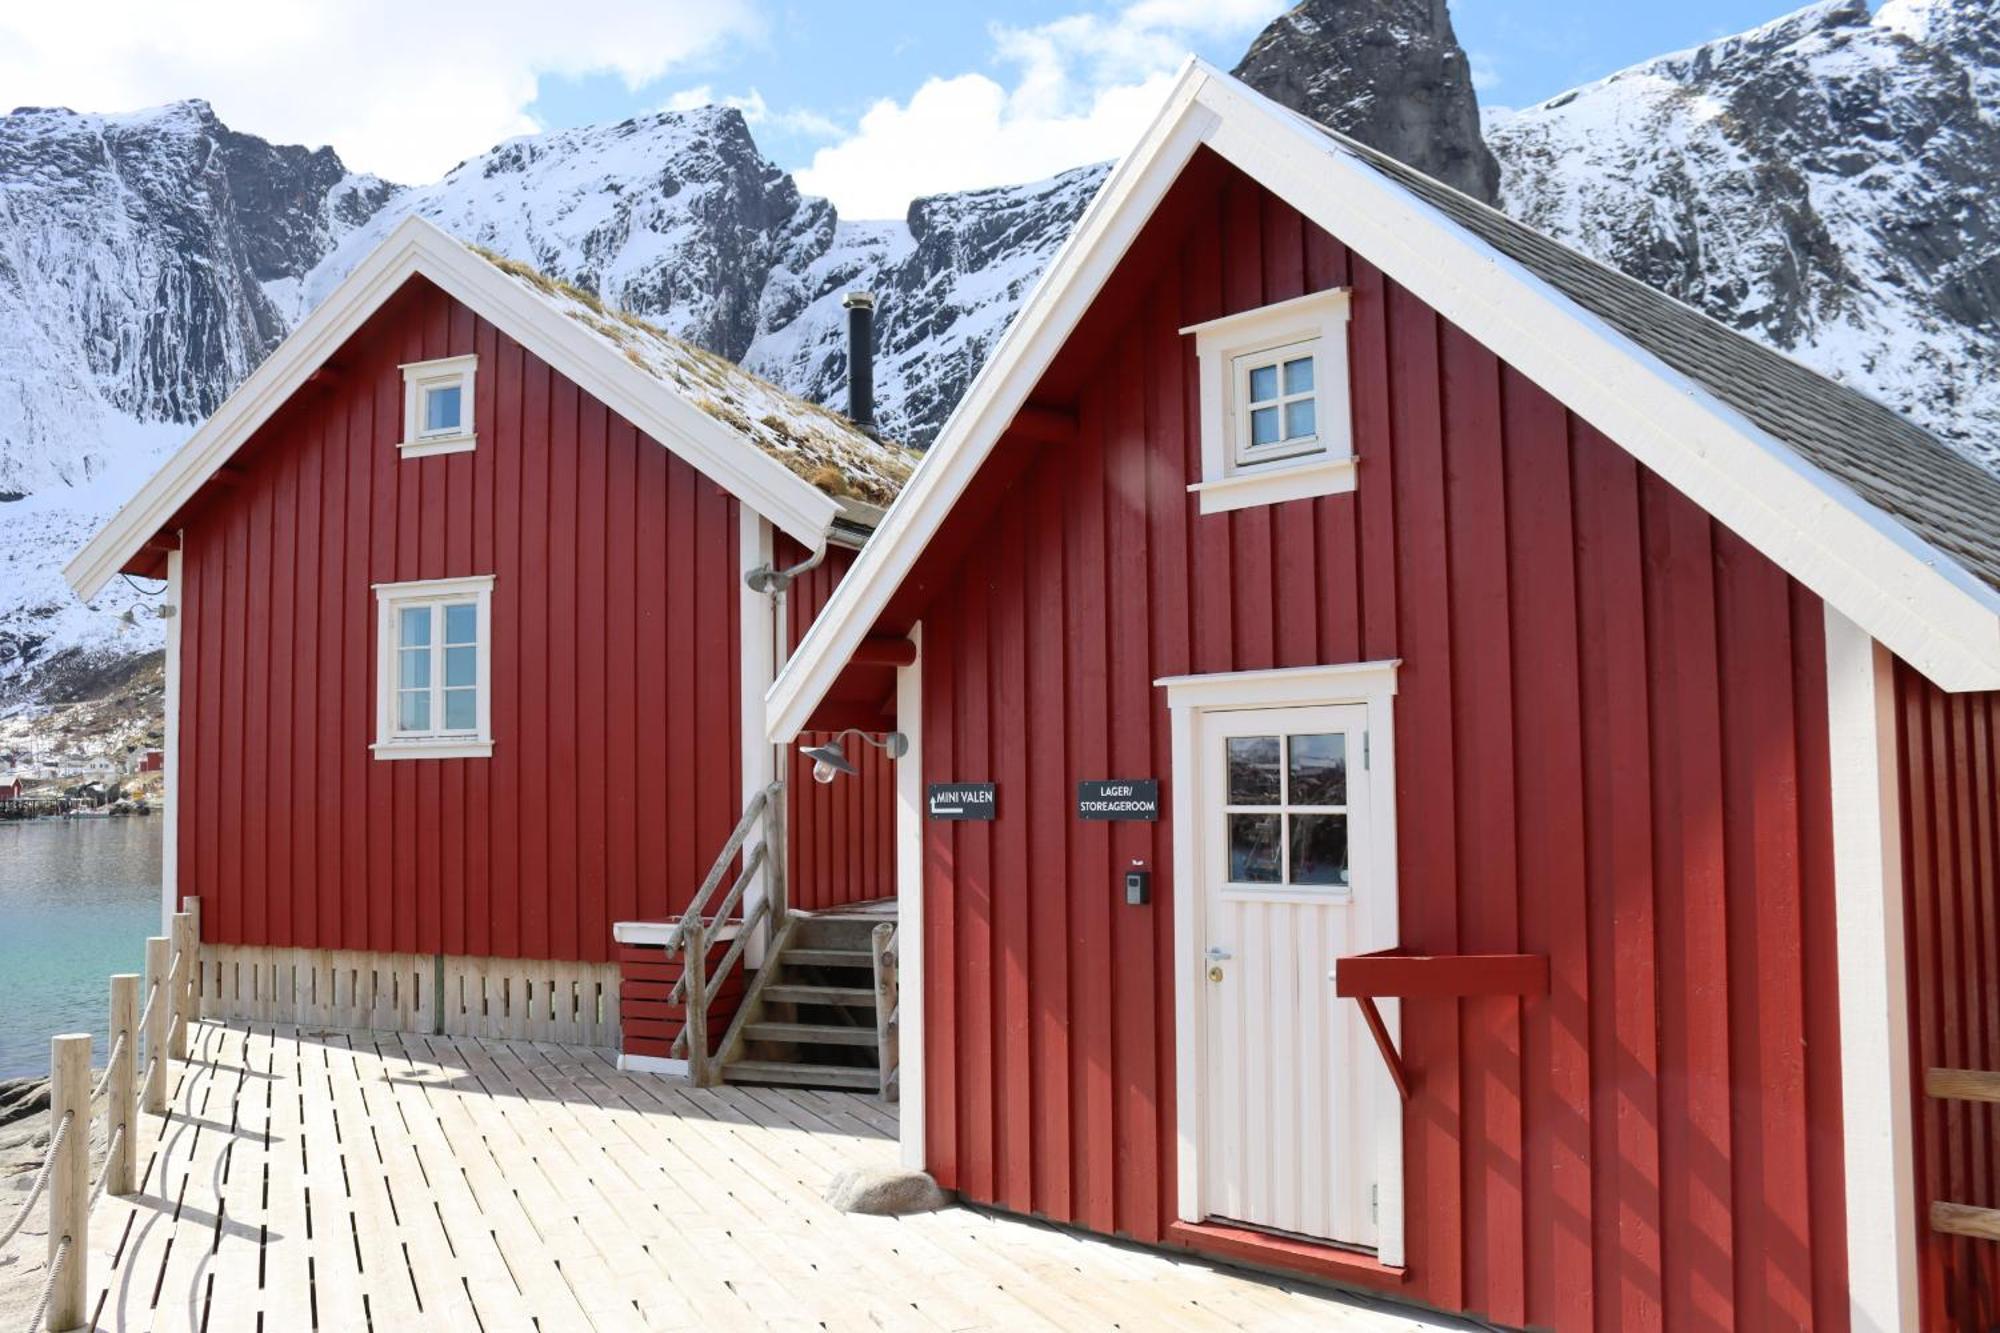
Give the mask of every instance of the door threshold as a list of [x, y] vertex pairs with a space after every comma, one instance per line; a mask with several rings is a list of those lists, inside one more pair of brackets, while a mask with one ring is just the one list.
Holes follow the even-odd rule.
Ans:
[[1389, 1291], [1399, 1289], [1407, 1280], [1407, 1268], [1384, 1264], [1372, 1254], [1340, 1247], [1336, 1243], [1311, 1240], [1212, 1219], [1197, 1224], [1174, 1220], [1167, 1228], [1168, 1242], [1188, 1249], [1250, 1265], [1326, 1281]]

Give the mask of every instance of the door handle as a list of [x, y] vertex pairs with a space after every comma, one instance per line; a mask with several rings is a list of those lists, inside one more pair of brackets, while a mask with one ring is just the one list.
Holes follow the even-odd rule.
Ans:
[[1209, 946], [1206, 951], [1206, 957], [1212, 961], [1221, 961], [1233, 958], [1233, 951], [1220, 946]]

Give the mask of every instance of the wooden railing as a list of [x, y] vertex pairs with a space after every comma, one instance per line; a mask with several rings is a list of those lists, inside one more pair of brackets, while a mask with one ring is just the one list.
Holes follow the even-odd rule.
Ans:
[[899, 1099], [898, 1077], [900, 1060], [899, 1041], [899, 984], [896, 946], [900, 929], [893, 924], [885, 922], [875, 926], [871, 934], [871, 952], [874, 975], [878, 1059], [879, 1063], [880, 1091], [883, 1100], [893, 1102]]
[[[782, 922], [788, 918], [785, 899], [783, 781], [770, 784], [753, 796], [690, 904], [668, 936], [664, 952], [670, 960], [678, 950], [684, 959], [682, 974], [670, 994], [670, 1002], [685, 1006], [686, 1019], [671, 1051], [676, 1058], [687, 1058], [689, 1079], [697, 1086], [711, 1086], [718, 1081], [719, 1061], [714, 1058], [708, 1033], [708, 1013], [755, 931], [767, 920]], [[710, 903], [761, 818], [766, 826], [763, 839], [744, 857], [740, 870], [719, 902]], [[766, 874], [766, 891], [740, 920], [733, 918], [759, 871]], [[736, 934], [710, 976], [707, 955], [711, 942], [733, 926]]]
[[[51, 1045], [50, 1132], [46, 1159], [17, 1214], [0, 1235], [0, 1250], [12, 1242], [45, 1192], [49, 1201], [48, 1276], [29, 1329], [68, 1330], [90, 1322], [85, 1306], [88, 1275], [88, 1228], [91, 1209], [106, 1192], [123, 1197], [133, 1192], [140, 1110], [162, 1114], [166, 1105], [167, 1059], [184, 1059], [187, 1028], [196, 1018], [199, 926], [199, 900], [189, 898], [186, 911], [173, 915], [171, 937], [148, 938], [145, 951], [145, 1005], [139, 1006], [141, 977], [131, 973], [110, 977], [109, 1050], [105, 1072], [93, 1088], [90, 1078], [92, 1037], [87, 1033], [55, 1035]], [[106, 1158], [94, 1186], [89, 1175], [90, 1123], [98, 1100], [104, 1099]], [[147, 1069], [142, 1081], [136, 1072], [142, 1038]]]
[[[1978, 1070], [1931, 1068], [1926, 1072], [1925, 1095], [1937, 1100], [2000, 1103], [2000, 1073]], [[1933, 1232], [1990, 1240], [2000, 1240], [2000, 1209], [1936, 1200], [1929, 1206], [1929, 1222]]]

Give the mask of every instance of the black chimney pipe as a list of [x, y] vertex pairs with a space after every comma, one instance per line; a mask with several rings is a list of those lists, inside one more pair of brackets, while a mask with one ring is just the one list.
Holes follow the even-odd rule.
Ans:
[[873, 343], [874, 296], [871, 292], [857, 291], [846, 295], [842, 303], [848, 314], [848, 417], [857, 425], [869, 431], [874, 428]]

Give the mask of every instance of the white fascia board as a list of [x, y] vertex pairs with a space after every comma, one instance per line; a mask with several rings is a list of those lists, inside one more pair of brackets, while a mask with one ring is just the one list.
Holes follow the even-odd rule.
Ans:
[[1192, 60], [1138, 145], [1120, 161], [1054, 259], [881, 523], [766, 695], [766, 734], [778, 744], [794, 739], [992, 451], [1004, 431], [1213, 124], [1214, 118], [1197, 100], [1207, 74]]
[[82, 600], [92, 598], [136, 551], [410, 278], [420, 274], [500, 328], [517, 342], [802, 543], [817, 547], [839, 510], [838, 503], [621, 356], [532, 292], [432, 224], [414, 215], [400, 223], [140, 489], [65, 568], [65, 577]]
[[1864, 500], [1698, 384], [1309, 125], [1230, 79], [1212, 79], [1202, 93], [1219, 114], [1208, 145], [1328, 231], [1634, 455], [1640, 461], [1946, 690], [2000, 689], [2000, 595], [1888, 514]]

